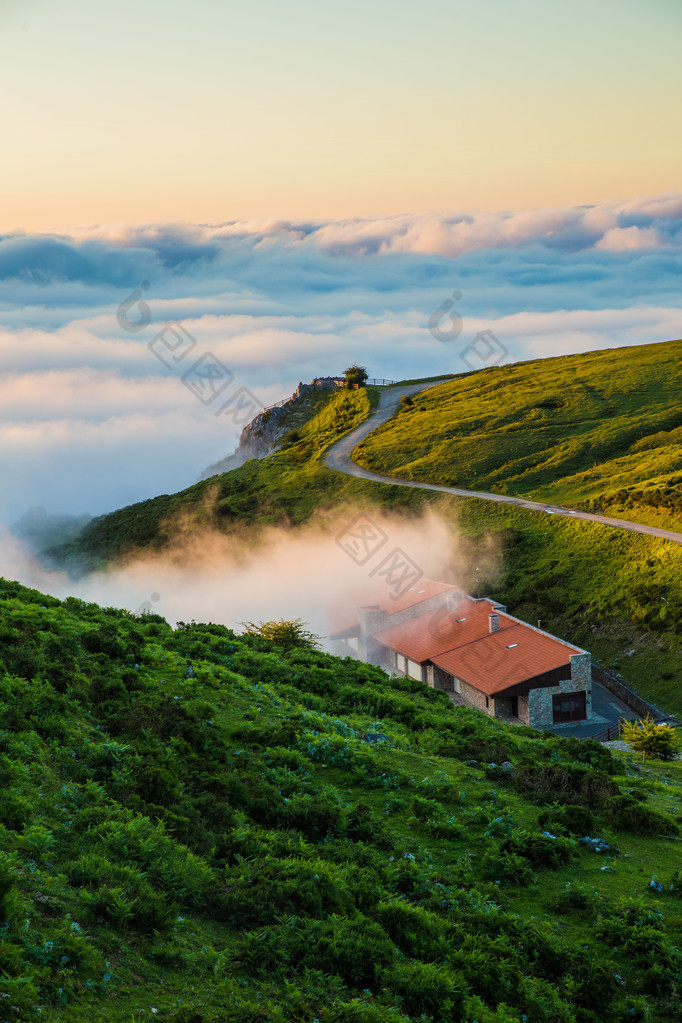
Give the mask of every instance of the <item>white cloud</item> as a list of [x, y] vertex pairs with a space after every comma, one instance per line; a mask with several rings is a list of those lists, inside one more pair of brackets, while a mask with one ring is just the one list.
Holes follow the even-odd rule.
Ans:
[[[0, 427], [1, 519], [19, 515], [30, 505], [44, 504], [49, 511], [97, 513], [191, 484], [205, 466], [232, 452], [238, 428], [218, 419], [183, 386], [179, 378], [195, 357], [212, 351], [234, 375], [234, 387], [245, 385], [266, 405], [288, 395], [300, 380], [339, 371], [357, 360], [373, 375], [397, 379], [463, 370], [462, 351], [479, 330], [492, 329], [513, 360], [682, 337], [682, 196], [670, 195], [588, 206], [518, 211], [457, 211], [316, 222], [254, 221], [212, 225], [88, 226], [57, 238], [25, 236], [0, 239]], [[198, 343], [190, 359], [166, 369], [148, 348], [150, 341], [168, 320], [180, 321]], [[450, 343], [435, 341], [428, 329], [429, 315], [456, 292], [463, 333]], [[151, 323], [140, 331], [127, 331], [116, 319], [120, 304], [145, 280]]]

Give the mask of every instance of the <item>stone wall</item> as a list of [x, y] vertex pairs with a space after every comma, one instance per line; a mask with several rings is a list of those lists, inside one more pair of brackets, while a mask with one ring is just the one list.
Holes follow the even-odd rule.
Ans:
[[669, 720], [670, 716], [650, 702], [645, 700], [612, 674], [593, 663], [592, 668], [592, 675], [595, 681], [610, 691], [642, 718], [650, 715], [656, 720]]
[[427, 683], [434, 688], [446, 691], [455, 691], [453, 676], [443, 670], [436, 665], [432, 664], [427, 666]]
[[472, 686], [460, 679], [455, 681], [460, 683], [458, 691], [461, 695], [463, 700], [467, 705], [480, 710], [494, 717], [494, 700], [492, 697], [488, 699], [488, 706], [486, 706], [486, 696]]
[[543, 688], [531, 689], [528, 695], [528, 722], [532, 727], [541, 729], [553, 727], [553, 695], [577, 693], [584, 691], [586, 695], [586, 720], [589, 721], [592, 717], [592, 699], [591, 684], [579, 682], [573, 679], [569, 679], [554, 686]]
[[570, 654], [571, 681], [581, 688], [591, 687], [592, 676], [591, 673], [591, 656], [588, 652], [578, 654]]
[[527, 725], [531, 724], [530, 723], [529, 696], [527, 693], [518, 695], [518, 716], [520, 721]]

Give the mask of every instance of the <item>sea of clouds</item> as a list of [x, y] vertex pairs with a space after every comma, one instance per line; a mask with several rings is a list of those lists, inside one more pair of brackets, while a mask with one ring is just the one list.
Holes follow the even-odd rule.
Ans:
[[[29, 509], [42, 505], [49, 514], [96, 514], [193, 484], [203, 469], [233, 451], [242, 425], [237, 415], [215, 413], [229, 399], [266, 406], [291, 393], [299, 380], [340, 372], [353, 361], [366, 366], [371, 376], [395, 379], [459, 372], [485, 364], [487, 347], [468, 348], [479, 332], [491, 330], [499, 343], [489, 360], [515, 361], [682, 337], [682, 195], [587, 206], [510, 212], [447, 212], [321, 222], [255, 221], [210, 225], [88, 226], [60, 235], [13, 235], [0, 238], [0, 523], [11, 526]], [[214, 401], [207, 401], [212, 385], [204, 382], [204, 399], [185, 371], [199, 359], [220, 361], [230, 379]], [[429, 329], [429, 318], [449, 302], [443, 339]], [[167, 323], [177, 324], [173, 335], [163, 334]]]

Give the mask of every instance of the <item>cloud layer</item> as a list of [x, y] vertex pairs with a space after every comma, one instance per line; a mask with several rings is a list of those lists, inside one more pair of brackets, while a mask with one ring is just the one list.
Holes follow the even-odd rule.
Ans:
[[[256, 221], [219, 224], [81, 227], [64, 236], [17, 235], [0, 238], [0, 472], [5, 483], [0, 498], [0, 521], [11, 522], [32, 505], [44, 505], [51, 513], [96, 513], [192, 484], [204, 467], [232, 451], [242, 423], [214, 413], [242, 387], [262, 406], [289, 394], [299, 380], [340, 371], [353, 360], [367, 366], [371, 375], [395, 379], [472, 369], [462, 356], [479, 331], [494, 330], [506, 362], [681, 337], [682, 195], [666, 196], [593, 206], [521, 211], [450, 212], [322, 222]], [[442, 306], [445, 338], [439, 341], [428, 329], [429, 317]], [[169, 321], [182, 326], [155, 346], [149, 344]]]

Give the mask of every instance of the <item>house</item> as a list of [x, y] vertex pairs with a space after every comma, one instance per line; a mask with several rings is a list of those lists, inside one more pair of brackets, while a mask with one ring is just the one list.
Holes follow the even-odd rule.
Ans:
[[407, 675], [449, 693], [453, 702], [479, 709], [490, 715], [541, 729], [592, 718], [591, 654], [509, 614], [504, 606], [487, 598], [475, 598], [462, 593], [451, 585], [423, 579], [395, 599], [377, 587], [370, 593], [357, 594], [331, 610], [330, 637], [335, 643], [335, 652], [350, 655], [383, 666], [387, 671]]

